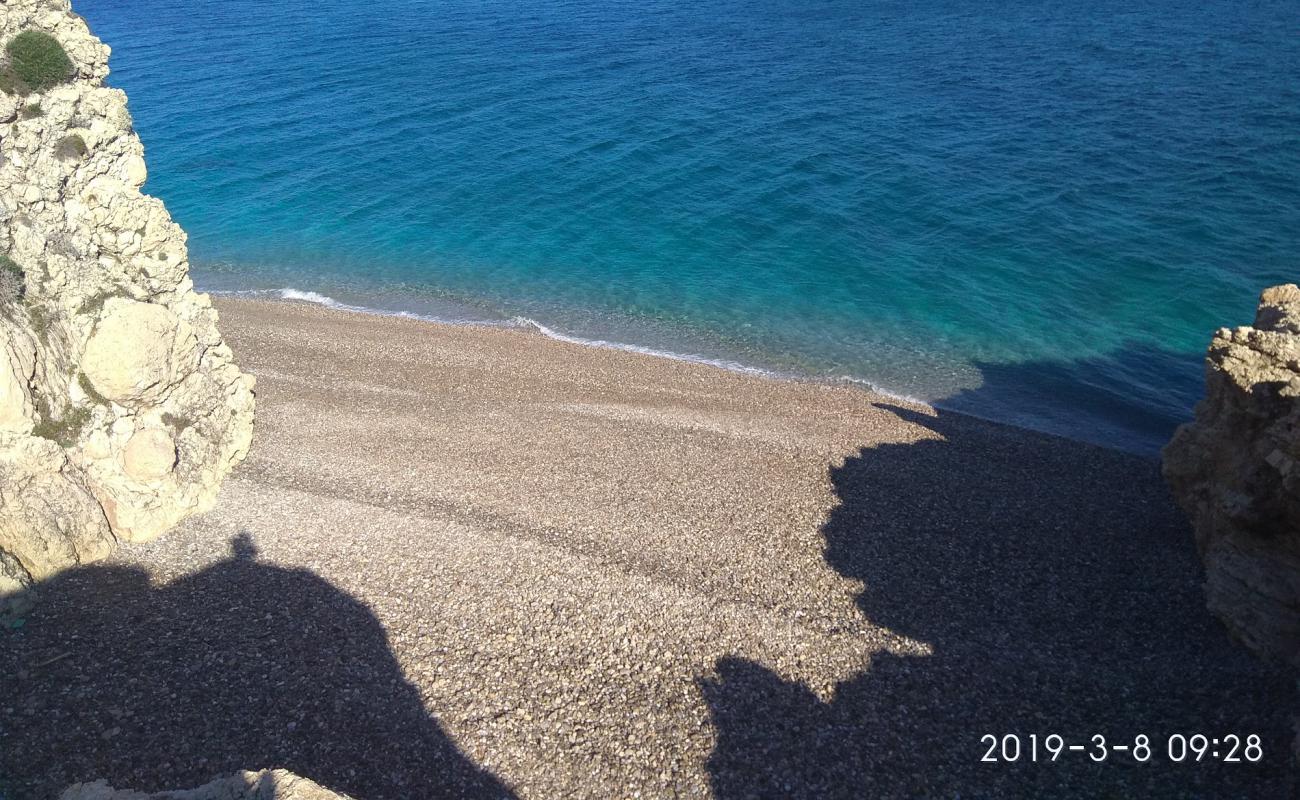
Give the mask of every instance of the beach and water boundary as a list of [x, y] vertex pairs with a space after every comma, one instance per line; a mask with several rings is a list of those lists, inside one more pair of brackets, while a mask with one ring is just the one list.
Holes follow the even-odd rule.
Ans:
[[[1017, 415], [1016, 410], [977, 400], [972, 403], [972, 392], [964, 391], [953, 398], [921, 398], [880, 386], [860, 377], [815, 375], [805, 372], [761, 366], [715, 355], [647, 346], [626, 341], [568, 334], [529, 317], [493, 315], [485, 308], [441, 300], [433, 310], [412, 310], [421, 306], [390, 295], [386, 298], [393, 307], [369, 304], [364, 296], [351, 303], [314, 291], [285, 287], [277, 289], [221, 289], [212, 291], [213, 296], [224, 298], [311, 304], [336, 311], [422, 321], [434, 325], [491, 328], [534, 332], [556, 341], [588, 347], [613, 350], [707, 366], [768, 379], [854, 387], [876, 396], [961, 414], [976, 419], [1155, 458], [1175, 425], [1185, 420], [1167, 412], [1162, 415], [1144, 414], [1135, 404], [1132, 410], [1141, 420], [1141, 427], [1131, 428], [1122, 420], [1095, 418], [1092, 428], [1085, 428], [1079, 417], [1087, 418], [1086, 410], [1067, 407], [1045, 417]], [[1168, 354], [1153, 350], [1138, 350], [1136, 357], [1168, 358]], [[1027, 365], [1026, 371], [1061, 370], [1061, 365]], [[1110, 394], [1122, 393], [1125, 387], [1108, 386], [1104, 389]], [[1189, 404], [1185, 419], [1191, 419]]]
[[[112, 739], [84, 723], [77, 692], [41, 692], [33, 716], [21, 702], [0, 707], [0, 728], [24, 731], [4, 749], [5, 769], [36, 797], [91, 777], [145, 789], [198, 785], [231, 770], [273, 763], [355, 796], [382, 800], [458, 793], [478, 797], [958, 795], [1087, 795], [1220, 796], [1243, 784], [1280, 796], [1287, 792], [1292, 678], [1253, 659], [1204, 609], [1193, 537], [1150, 459], [874, 395], [862, 388], [783, 380], [617, 349], [584, 346], [517, 329], [438, 324], [301, 303], [215, 297], [222, 332], [243, 369], [257, 377], [257, 421], [249, 457], [224, 483], [217, 507], [148, 544], [125, 545], [103, 563], [76, 568], [42, 585], [39, 613], [1, 657], [4, 670], [72, 653], [42, 669], [37, 679], [90, 692], [100, 709], [148, 710], [147, 724], [115, 720]], [[1257, 764], [1092, 763], [981, 765], [979, 735], [1039, 725], [1068, 737], [1202, 730], [1258, 731], [1270, 756]]]
[[1202, 395], [1202, 356], [1215, 328], [1249, 323], [1260, 288], [1293, 279], [1300, 242], [1300, 112], [1286, 66], [1300, 59], [1291, 3], [1269, 0], [1246, 7], [1220, 0], [1175, 13], [1153, 6], [1034, 3], [978, 11], [960, 2], [789, 4], [655, 0], [633, 6], [572, 0], [502, 4], [456, 0], [431, 8], [402, 0], [359, 6], [339, 0], [276, 7], [240, 0], [197, 9], [174, 0], [120, 4], [88, 0], [78, 7], [114, 47], [109, 83], [126, 89], [151, 168], [148, 185], [187, 231], [195, 282], [203, 289], [311, 291], [354, 305], [454, 317], [460, 304], [491, 322], [526, 317], [565, 335], [689, 354], [823, 380], [852, 376], [882, 389], [1003, 422], [1153, 455]]
[[[1206, 401], [1161, 462], [1116, 446], [1125, 433], [1160, 439], [1187, 344], [1157, 328], [1187, 326], [1197, 293], [1161, 294], [1161, 269], [1090, 273], [1074, 263], [1020, 286], [1007, 269], [1049, 263], [1011, 246], [982, 253], [953, 245], [978, 229], [965, 220], [936, 249], [959, 256], [948, 272], [919, 252], [887, 281], [845, 280], [869, 260], [804, 259], [787, 237], [835, 200], [854, 164], [803, 152], [775, 183], [754, 182], [766, 209], [797, 210], [771, 226], [788, 261], [710, 262], [719, 240], [676, 249], [705, 256], [681, 269], [657, 246], [648, 262], [623, 261], [592, 218], [500, 238], [453, 219], [445, 228], [544, 259], [464, 259], [419, 240], [450, 207], [407, 193], [389, 207], [414, 232], [408, 262], [359, 247], [344, 261], [302, 257], [333, 233], [391, 244], [389, 224], [363, 225], [374, 204], [349, 196], [344, 216], [283, 202], [286, 185], [311, 196], [344, 173], [337, 160], [277, 170], [250, 158], [249, 219], [266, 220], [264, 245], [302, 232], [292, 282], [264, 285], [281, 261], [229, 272], [239, 297], [195, 293], [184, 231], [142, 187], [146, 170], [123, 94], [100, 86], [108, 55], [63, 0], [19, 0], [17, 24], [51, 28], [14, 36], [13, 71], [32, 40], [59, 76], [64, 45], [81, 66], [35, 108], [6, 100], [5, 146], [23, 154], [0, 164], [17, 191], [0, 319], [10, 369], [1, 375], [4, 458], [0, 673], [12, 687], [0, 709], [0, 795], [15, 799], [104, 794], [106, 783], [152, 791], [273, 764], [356, 798], [691, 797], [1222, 796], [1295, 794], [1295, 603], [1274, 596], [1291, 575], [1285, 539], [1300, 523], [1281, 491], [1298, 478], [1294, 360], [1300, 289], [1288, 284], [1263, 293], [1256, 329], [1216, 332]], [[361, 62], [276, 60], [247, 95], [226, 90], [233, 142], [248, 99], [275, 95], [286, 120], [323, 107], [343, 120], [292, 153], [362, 153], [332, 100], [293, 109], [295, 92], [368, 73], [380, 85], [411, 72], [366, 73], [374, 42], [396, 35], [456, 32], [409, 25], [420, 2], [392, 0], [403, 13], [360, 16]], [[878, 392], [771, 345], [803, 339], [803, 355], [864, 354], [844, 375], [911, 374], [922, 386], [953, 386], [940, 407]], [[907, 250], [909, 221], [947, 232], [955, 223], [911, 186], [892, 195], [917, 201], [881, 229]], [[1047, 412], [1037, 424], [1085, 431], [1108, 447], [978, 418], [970, 408]], [[328, 41], [341, 7], [322, 0], [319, 15], [288, 13], [278, 35]], [[1175, 755], [1193, 730], [1246, 739], [1244, 759]], [[199, 18], [222, 41], [265, 5], [235, 0]], [[577, 269], [545, 270], [567, 232], [592, 233]], [[613, 159], [650, 166], [696, 137], [669, 136]], [[584, 17], [582, 0], [559, 0], [578, 31], [602, 33], [628, 16]], [[760, 45], [775, 24], [805, 53], [816, 16], [784, 29], [756, 6]], [[484, 7], [487, 19], [563, 35], [526, 10]], [[472, 195], [479, 175], [518, 177], [493, 162], [446, 173]], [[1081, 212], [1073, 237], [1119, 215], [1112, 205]], [[1146, 315], [1150, 337], [1116, 347], [1116, 335]], [[397, 178], [438, 183], [437, 172], [404, 162]], [[870, 229], [835, 214], [826, 229], [852, 237]], [[625, 52], [604, 63], [579, 47], [577, 64], [618, 70]], [[910, 324], [892, 326], [874, 314], [910, 305]], [[1047, 761], [1036, 745], [1052, 736], [1071, 744]], [[962, 318], [929, 303], [946, 297], [983, 320]], [[973, 26], [961, 19], [940, 37], [942, 51]], [[625, 42], [687, 40], [637, 28]], [[1211, 252], [1263, 245], [1249, 232]], [[982, 327], [975, 351], [944, 349]], [[803, 368], [762, 368], [783, 352]], [[584, 163], [613, 149], [579, 143]], [[1079, 211], [1066, 190], [1046, 206]], [[1216, 63], [1257, 53], [1253, 39]], [[600, 191], [566, 208], [600, 209]], [[1263, 206], [1286, 216], [1285, 189]], [[513, 311], [479, 320], [474, 304]], [[1085, 64], [1112, 52], [1092, 41]], [[610, 185], [645, 187], [646, 172]], [[1076, 348], [1091, 323], [1094, 349]]]

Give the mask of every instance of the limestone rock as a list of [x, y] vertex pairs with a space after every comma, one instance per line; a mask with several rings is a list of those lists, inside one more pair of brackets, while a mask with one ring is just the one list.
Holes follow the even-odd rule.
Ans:
[[[134, 131], [124, 92], [105, 86], [109, 51], [71, 10], [68, 0], [5, 0], [0, 3], [0, 48], [22, 30], [40, 30], [58, 39], [76, 68], [72, 80], [26, 98], [0, 93], [0, 253], [22, 269], [22, 277], [0, 294], [0, 600], [65, 567], [105, 556], [117, 541], [151, 539], [187, 515], [210, 508], [221, 482], [250, 447], [254, 405], [252, 377], [240, 373], [217, 327], [217, 315], [206, 296], [196, 293], [189, 278], [186, 237], [159, 200], [139, 193], [147, 175], [142, 144]], [[39, 117], [19, 112], [31, 102], [40, 102]]]
[[243, 771], [213, 781], [196, 789], [167, 791], [149, 794], [127, 790], [115, 790], [104, 781], [70, 786], [60, 796], [60, 800], [349, 800], [348, 796], [332, 792], [309, 780], [282, 769], [254, 771]]
[[35, 599], [35, 593], [32, 589], [30, 576], [14, 556], [0, 550], [0, 625], [6, 625], [12, 620], [20, 617], [29, 611]]
[[135, 480], [143, 482], [158, 480], [169, 475], [176, 461], [176, 447], [170, 435], [160, 428], [141, 429], [134, 433], [128, 442], [123, 453], [124, 470], [127, 475]]
[[1243, 643], [1261, 656], [1300, 667], [1300, 286], [1286, 284], [1263, 291], [1254, 326], [1218, 330], [1210, 346], [1206, 364], [1207, 397], [1197, 406], [1195, 420], [1181, 427], [1164, 451], [1163, 470], [1176, 498], [1192, 520], [1198, 547], [1205, 565], [1207, 605]]
[[35, 342], [18, 326], [11, 324], [4, 326], [6, 333], [0, 353], [0, 433], [29, 432], [34, 421], [35, 410], [26, 390], [32, 379], [35, 367]]
[[192, 367], [197, 345], [191, 332], [182, 333], [179, 319], [166, 306], [114, 297], [105, 303], [102, 315], [94, 326], [82, 356], [81, 369], [99, 394], [123, 405], [147, 405], [155, 402]]
[[10, 554], [31, 579], [39, 580], [48, 577], [66, 565], [95, 561], [111, 552], [114, 540], [101, 507], [83, 485], [78, 474], [69, 465], [58, 444], [38, 437], [27, 436], [0, 450], [0, 538], [0, 551]]

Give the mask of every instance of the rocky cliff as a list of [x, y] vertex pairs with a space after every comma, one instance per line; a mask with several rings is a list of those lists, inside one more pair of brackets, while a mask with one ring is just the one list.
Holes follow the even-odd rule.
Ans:
[[217, 328], [217, 313], [188, 277], [186, 237], [159, 200], [140, 193], [147, 169], [123, 91], [105, 86], [109, 52], [64, 0], [1, 0], [0, 5], [0, 211], [0, 598], [66, 567], [105, 556], [117, 541], [141, 541], [157, 536], [185, 516], [210, 507], [223, 477], [248, 452], [253, 418], [253, 379], [239, 371]]
[[1191, 519], [1205, 567], [1208, 605], [1236, 637], [1261, 656], [1300, 667], [1300, 287], [1285, 284], [1263, 292], [1253, 327], [1218, 330], [1210, 346], [1206, 364], [1207, 396], [1197, 407], [1194, 421], [1180, 428], [1164, 452], [1164, 473], [1176, 497]]

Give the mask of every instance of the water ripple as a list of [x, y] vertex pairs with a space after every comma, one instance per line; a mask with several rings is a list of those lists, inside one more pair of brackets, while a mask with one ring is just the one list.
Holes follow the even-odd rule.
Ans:
[[112, 82], [126, 89], [151, 162], [150, 185], [189, 232], [199, 285], [244, 290], [296, 289], [399, 309], [455, 301], [496, 320], [527, 316], [554, 331], [806, 375], [853, 378], [997, 419], [1149, 452], [1189, 410], [1199, 391], [1199, 354], [1216, 326], [1248, 322], [1260, 287], [1300, 276], [1300, 23], [1294, 2], [1123, 3], [826, 2], [484, 0], [281, 3], [81, 0], [79, 8], [114, 49]]

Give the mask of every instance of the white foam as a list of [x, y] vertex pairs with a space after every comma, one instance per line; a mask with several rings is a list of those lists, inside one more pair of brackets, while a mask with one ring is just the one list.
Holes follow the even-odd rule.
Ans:
[[278, 290], [278, 294], [281, 299], [288, 300], [294, 300], [319, 304], [333, 308], [339, 308], [344, 306], [333, 298], [314, 292], [295, 289], [291, 287], [286, 287]]
[[934, 403], [920, 398], [886, 389], [868, 380], [846, 375], [839, 377], [839, 381], [862, 386], [874, 394], [891, 399], [931, 408], [935, 408]]
[[[310, 290], [283, 287], [279, 289], [247, 290], [218, 290], [210, 293], [218, 295], [263, 298], [269, 297], [289, 301], [307, 302], [338, 310], [420, 320], [440, 324], [523, 328], [533, 330], [551, 339], [577, 345], [617, 350], [673, 360], [706, 365], [744, 374], [781, 379], [797, 379], [798, 375], [782, 373], [741, 363], [736, 361], [689, 353], [683, 353], [616, 341], [580, 337], [555, 330], [534, 319], [518, 315], [506, 321], [442, 317], [349, 304]], [[841, 376], [840, 381], [863, 386], [873, 393], [896, 400], [931, 407], [932, 403], [904, 394], [889, 391], [867, 380], [850, 376]]]
[[614, 341], [584, 338], [558, 332], [536, 321], [526, 317], [516, 317], [511, 320], [513, 326], [531, 328], [548, 337], [559, 341], [586, 346], [618, 350], [674, 360], [709, 365], [737, 372], [767, 377], [787, 377], [773, 371], [755, 367], [729, 360], [713, 358], [697, 354], [681, 353]]
[[393, 310], [345, 303], [328, 296], [312, 291], [285, 287], [278, 289], [227, 290], [213, 290], [208, 293], [220, 296], [259, 298], [273, 298], [288, 301], [305, 302], [324, 306], [333, 309], [360, 313], [420, 320], [442, 324], [463, 325], [501, 325], [488, 320], [446, 318], [400, 310]]

